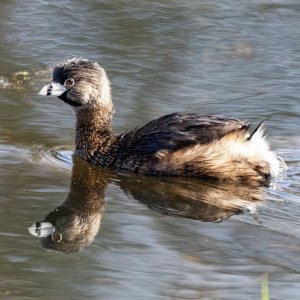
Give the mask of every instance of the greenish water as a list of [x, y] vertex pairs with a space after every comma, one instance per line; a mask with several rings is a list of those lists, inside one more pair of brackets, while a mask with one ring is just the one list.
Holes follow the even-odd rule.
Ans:
[[[300, 108], [299, 89], [300, 67], [300, 6], [297, 0], [285, 1], [258, 0], [252, 1], [172, 1], [62, 1], [55, 3], [44, 1], [1, 1], [0, 91], [0, 299], [255, 299], [260, 299], [261, 283], [268, 274], [270, 299], [298, 299], [300, 292], [300, 148]], [[40, 97], [37, 93], [43, 84], [49, 80], [51, 67], [60, 60], [74, 56], [82, 56], [98, 61], [106, 70], [111, 81], [115, 108], [114, 131], [120, 132], [143, 124], [156, 117], [176, 111], [196, 111], [217, 113], [245, 119], [257, 124], [268, 115], [273, 115], [267, 124], [268, 138], [273, 148], [286, 162], [289, 169], [268, 188], [257, 189], [179, 179], [152, 179], [97, 170], [84, 163], [72, 160], [74, 120], [71, 109], [56, 99]], [[61, 206], [65, 200], [64, 220], [58, 219], [63, 233], [81, 238], [80, 243], [69, 244], [82, 251], [65, 254], [45, 250], [38, 239], [30, 234], [27, 228]], [[75, 235], [83, 229], [72, 221], [77, 217], [85, 221], [84, 234]]]

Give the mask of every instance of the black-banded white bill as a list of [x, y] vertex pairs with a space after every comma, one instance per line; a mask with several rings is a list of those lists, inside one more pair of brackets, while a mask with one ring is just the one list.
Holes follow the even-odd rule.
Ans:
[[42, 237], [46, 237], [54, 233], [55, 231], [55, 227], [49, 222], [39, 222], [32, 224], [33, 225], [28, 228], [29, 233], [34, 236], [41, 238]]
[[65, 86], [64, 86], [59, 83], [55, 82], [51, 82], [51, 83], [46, 85], [39, 91], [39, 95], [48, 96], [56, 96], [58, 97], [62, 95], [66, 90]]

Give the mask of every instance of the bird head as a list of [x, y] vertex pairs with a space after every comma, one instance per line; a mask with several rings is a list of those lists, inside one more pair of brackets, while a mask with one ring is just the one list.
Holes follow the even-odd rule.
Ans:
[[111, 98], [111, 94], [110, 83], [105, 71], [98, 63], [80, 57], [76, 57], [71, 59], [66, 60], [59, 64], [54, 68], [52, 81], [40, 90], [39, 94], [45, 96], [56, 96], [71, 106], [77, 111], [83, 109], [96, 109], [105, 107], [106, 109], [113, 110]]

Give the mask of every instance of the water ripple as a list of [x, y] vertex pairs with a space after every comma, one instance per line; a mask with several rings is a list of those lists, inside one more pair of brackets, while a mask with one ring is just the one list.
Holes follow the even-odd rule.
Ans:
[[71, 170], [72, 166], [72, 159], [73, 151], [64, 146], [56, 146], [49, 148], [45, 148], [42, 146], [36, 146], [27, 151], [30, 159], [35, 163], [42, 165], [44, 165], [53, 170], [57, 171], [61, 171], [63, 172], [67, 170]]
[[65, 146], [54, 146], [49, 148], [39, 145], [32, 146], [26, 149], [18, 147], [11, 145], [4, 144], [0, 144], [0, 165], [16, 165], [21, 162], [28, 161], [34, 165], [41, 165], [46, 166], [47, 170], [51, 170], [57, 172], [64, 173], [71, 170], [72, 166], [72, 161], [73, 151], [69, 148]]

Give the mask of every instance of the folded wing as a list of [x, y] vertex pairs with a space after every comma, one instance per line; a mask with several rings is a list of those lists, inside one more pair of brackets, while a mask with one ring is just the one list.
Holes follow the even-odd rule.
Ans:
[[144, 126], [138, 129], [121, 135], [119, 141], [121, 145], [121, 149], [126, 149], [127, 154], [132, 155], [143, 155], [152, 154], [158, 151], [163, 150], [174, 151], [184, 147], [191, 146], [197, 144], [207, 144], [220, 139], [231, 132], [238, 131], [247, 131], [250, 125], [246, 122], [233, 118], [226, 118], [221, 116], [211, 115], [205, 115], [193, 113], [174, 113], [169, 115], [159, 118], [150, 122]]

